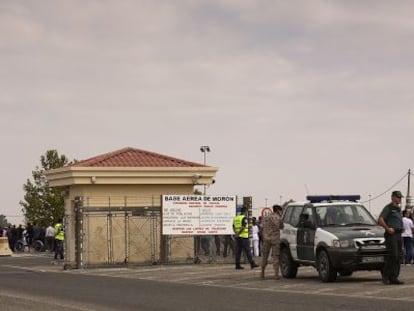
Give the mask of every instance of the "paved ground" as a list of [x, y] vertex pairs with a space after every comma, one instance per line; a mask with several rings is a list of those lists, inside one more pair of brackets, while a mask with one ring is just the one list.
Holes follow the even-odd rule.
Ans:
[[65, 273], [70, 274], [103, 276], [115, 278], [136, 279], [200, 286], [209, 286], [227, 288], [235, 288], [252, 289], [270, 292], [302, 293], [308, 295], [337, 296], [381, 300], [414, 301], [412, 293], [414, 289], [414, 266], [401, 266], [401, 277], [406, 283], [400, 286], [383, 285], [378, 271], [366, 271], [356, 272], [350, 277], [339, 277], [336, 283], [323, 283], [319, 280], [315, 269], [311, 267], [303, 267], [299, 269], [297, 278], [276, 280], [272, 277], [272, 267], [268, 265], [267, 272], [269, 277], [262, 281], [259, 276], [259, 269], [252, 270], [245, 264], [246, 270], [235, 270], [233, 264], [206, 264], [190, 265], [144, 266], [113, 268], [63, 270], [62, 263], [52, 264], [53, 260], [46, 256], [27, 255], [23, 254], [14, 256], [8, 259], [2, 258], [2, 263], [17, 268], [28, 271]]
[[[340, 278], [334, 283], [322, 283], [318, 278], [315, 269], [308, 267], [301, 268], [296, 279], [291, 280], [287, 279], [276, 280], [270, 276], [264, 280], [259, 279], [259, 270], [234, 270], [233, 265], [193, 265], [191, 266], [171, 266], [139, 268], [127, 269], [127, 268], [74, 271], [73, 270], [68, 273], [83, 273], [97, 275], [103, 275], [112, 277], [131, 278], [177, 283], [222, 287], [232, 287], [247, 288], [259, 290], [296, 293], [303, 293], [317, 295], [335, 295], [381, 299], [392, 299], [414, 301], [414, 297], [412, 294], [414, 287], [414, 267], [402, 267], [402, 277], [407, 283], [401, 286], [384, 286], [380, 280], [380, 274], [377, 272], [356, 272], [353, 276]], [[272, 274], [269, 266], [269, 274]]]

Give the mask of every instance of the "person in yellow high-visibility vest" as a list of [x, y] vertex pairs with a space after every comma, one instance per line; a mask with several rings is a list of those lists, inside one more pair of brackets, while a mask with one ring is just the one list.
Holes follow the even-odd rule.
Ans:
[[58, 259], [58, 254], [63, 261], [64, 258], [64, 249], [63, 245], [64, 239], [64, 229], [62, 221], [62, 219], [58, 219], [60, 220], [55, 224], [54, 228], [55, 238], [55, 250], [54, 259]]
[[245, 214], [246, 213], [246, 209], [244, 206], [241, 210], [241, 214], [235, 216], [233, 222], [233, 230], [235, 234], [236, 238], [236, 248], [235, 265], [235, 269], [245, 269], [240, 265], [240, 261], [242, 252], [243, 250], [249, 262], [252, 269], [259, 266], [254, 262], [250, 249], [249, 244], [248, 220]]

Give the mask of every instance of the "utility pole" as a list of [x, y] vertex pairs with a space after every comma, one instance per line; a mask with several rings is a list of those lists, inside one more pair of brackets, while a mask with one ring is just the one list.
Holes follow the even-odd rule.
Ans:
[[412, 208], [411, 198], [410, 193], [410, 183], [411, 169], [409, 169], [408, 172], [408, 183], [407, 188], [406, 203], [406, 207], [404, 208], [411, 210]]

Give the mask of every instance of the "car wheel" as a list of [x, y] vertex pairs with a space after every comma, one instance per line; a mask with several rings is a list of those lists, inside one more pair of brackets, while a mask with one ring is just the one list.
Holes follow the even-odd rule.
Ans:
[[17, 252], [23, 252], [24, 250], [24, 246], [23, 242], [19, 241], [15, 243], [14, 247], [14, 251]]
[[295, 278], [297, 274], [298, 266], [293, 260], [290, 253], [289, 249], [287, 247], [283, 247], [281, 250], [280, 259], [280, 265], [282, 276], [285, 278]]
[[318, 259], [318, 270], [320, 279], [324, 282], [332, 282], [336, 280], [337, 276], [337, 272], [333, 267], [329, 259], [329, 257], [326, 251], [324, 250], [323, 250], [319, 252]]
[[38, 240], [37, 240], [33, 243], [33, 247], [36, 252], [42, 252], [44, 249], [44, 245], [42, 241]]

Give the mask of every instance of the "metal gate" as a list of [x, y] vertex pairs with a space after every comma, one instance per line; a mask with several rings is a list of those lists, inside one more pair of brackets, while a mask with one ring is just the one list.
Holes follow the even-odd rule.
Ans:
[[[130, 204], [137, 202], [128, 198], [123, 198], [123, 204], [112, 197], [106, 199], [100, 198], [81, 198], [75, 199], [75, 217], [66, 217], [68, 227], [74, 228], [75, 235], [74, 247], [66, 247], [68, 252], [74, 248], [76, 265], [79, 268], [91, 266], [129, 264], [153, 264], [179, 262], [194, 262], [194, 241], [192, 236], [162, 236], [161, 215], [161, 207], [156, 205], [148, 206], [134, 206]], [[152, 197], [151, 203], [158, 203]]]
[[130, 211], [105, 213], [90, 208], [83, 211], [83, 259], [85, 265], [135, 263], [155, 263], [160, 262], [160, 217], [159, 212], [151, 212], [144, 215], [135, 215]]

